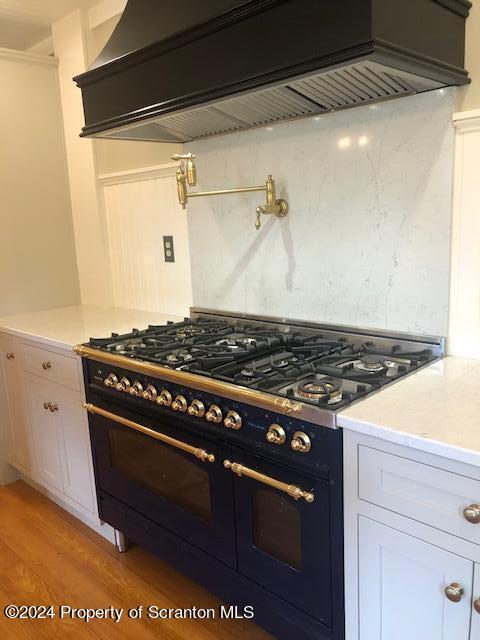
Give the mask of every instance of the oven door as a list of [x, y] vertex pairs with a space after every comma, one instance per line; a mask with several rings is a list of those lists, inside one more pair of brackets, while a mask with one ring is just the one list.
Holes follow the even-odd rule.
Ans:
[[194, 545], [231, 566], [236, 566], [234, 522], [232, 499], [233, 487], [222, 466], [222, 462], [229, 450], [217, 441], [194, 435], [171, 423], [150, 420], [123, 410], [112, 413], [96, 405], [88, 405], [97, 485], [98, 490], [105, 492]]
[[331, 626], [331, 571], [330, 522], [330, 492], [328, 483], [253, 456], [234, 448], [232, 458], [226, 461], [225, 465], [235, 479], [235, 502], [237, 525], [238, 570], [246, 576], [328, 626]]

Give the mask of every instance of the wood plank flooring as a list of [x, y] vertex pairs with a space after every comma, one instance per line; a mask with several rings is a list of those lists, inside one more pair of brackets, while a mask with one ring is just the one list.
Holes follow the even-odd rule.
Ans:
[[125, 613], [117, 624], [113, 619], [95, 620], [88, 623], [78, 619], [10, 620], [4, 616], [4, 607], [9, 604], [64, 605], [80, 608], [107, 608], [112, 606], [126, 610], [136, 606], [153, 604], [163, 608], [218, 608], [220, 602], [209, 593], [141, 548], [135, 547], [125, 554], [118, 554], [113, 546], [24, 482], [18, 481], [5, 487], [0, 487], [0, 638], [7, 640], [93, 639], [170, 640], [272, 640], [271, 636], [249, 621], [212, 619], [204, 620], [181, 619], [167, 620], [130, 620]]

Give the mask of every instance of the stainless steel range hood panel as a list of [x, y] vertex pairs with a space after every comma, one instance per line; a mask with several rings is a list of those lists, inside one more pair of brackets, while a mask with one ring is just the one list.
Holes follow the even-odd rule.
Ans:
[[117, 129], [100, 136], [120, 139], [179, 141], [184, 142], [274, 123], [409, 95], [446, 86], [440, 83], [373, 62], [361, 62], [295, 80], [286, 84], [220, 101], [208, 106], [186, 110], [175, 115], [162, 117], [140, 125]]
[[123, 16], [111, 39], [91, 70], [74, 79], [82, 90], [86, 123], [82, 136], [177, 142], [182, 142], [404, 96], [445, 86], [467, 84], [469, 80], [464, 65], [465, 21], [471, 5], [468, 0], [295, 0], [217, 0], [201, 3], [196, 0], [129, 0]]

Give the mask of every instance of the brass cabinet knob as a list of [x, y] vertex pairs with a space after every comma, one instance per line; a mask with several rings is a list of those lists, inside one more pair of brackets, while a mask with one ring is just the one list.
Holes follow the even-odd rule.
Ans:
[[53, 413], [59, 410], [59, 408], [57, 404], [56, 403], [48, 402], [44, 402], [43, 406], [45, 410], [50, 410], [51, 413]]
[[50, 361], [44, 361], [42, 364], [42, 368], [45, 370], [51, 369], [52, 366]]
[[217, 424], [221, 422], [222, 422], [223, 416], [221, 409], [216, 405], [211, 405], [205, 416], [207, 421], [212, 422]]
[[311, 442], [309, 437], [306, 433], [298, 431], [299, 432], [295, 432], [293, 438], [291, 442], [291, 449], [296, 452], [303, 453], [308, 453], [311, 448]]
[[188, 408], [188, 415], [196, 417], [201, 418], [205, 415], [206, 411], [205, 406], [203, 402], [197, 399], [194, 399], [191, 404]]
[[49, 410], [50, 406], [50, 403], [48, 402], [44, 402], [43, 406], [45, 410]]
[[463, 586], [458, 583], [452, 583], [445, 588], [444, 592], [447, 598], [452, 602], [457, 603], [461, 601], [463, 596], [465, 592]]
[[14, 353], [12, 352], [10, 352], [6, 354], [6, 358], [9, 360], [13, 360], [15, 357]]
[[146, 389], [144, 390], [142, 394], [142, 398], [153, 402], [156, 401], [157, 397], [157, 392], [156, 388], [152, 385], [148, 385]]
[[474, 599], [473, 606], [476, 612], [480, 614], [480, 598]]
[[117, 391], [125, 392], [129, 391], [131, 384], [127, 377], [122, 377], [119, 383], [117, 383], [115, 387]]
[[273, 423], [275, 424], [271, 424], [266, 434], [266, 439], [268, 443], [278, 445], [283, 445], [286, 440], [286, 434], [284, 429], [279, 424]]
[[59, 409], [58, 405], [55, 403], [50, 403], [50, 410], [52, 413], [58, 411]]
[[172, 396], [168, 390], [164, 389], [162, 389], [156, 401], [160, 406], [164, 406], [168, 407], [171, 406], [172, 402]]
[[467, 521], [473, 524], [480, 524], [480, 505], [476, 504], [472, 504], [463, 510], [463, 515]]
[[115, 374], [111, 373], [110, 373], [108, 377], [104, 379], [104, 385], [108, 388], [112, 387], [116, 387], [117, 383], [118, 383], [118, 379]]
[[141, 397], [141, 396], [143, 392], [143, 388], [142, 384], [138, 381], [135, 381], [129, 390], [129, 394], [135, 397]]
[[231, 410], [232, 411], [228, 411], [226, 418], [224, 420], [224, 426], [230, 429], [237, 430], [242, 427], [242, 419], [240, 415], [235, 411]]
[[186, 398], [182, 395], [177, 395], [175, 399], [172, 403], [171, 408], [175, 411], [186, 412], [187, 410], [188, 404]]

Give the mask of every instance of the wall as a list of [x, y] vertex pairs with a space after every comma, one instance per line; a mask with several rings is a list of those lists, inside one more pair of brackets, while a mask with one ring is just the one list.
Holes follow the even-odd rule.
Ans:
[[467, 22], [466, 33], [466, 51], [465, 64], [472, 81], [470, 85], [461, 89], [459, 92], [457, 106], [458, 111], [470, 110], [480, 108], [480, 7], [479, 0], [473, 0], [473, 5]]
[[79, 303], [79, 293], [68, 186], [65, 164], [64, 146], [55, 59], [6, 50], [0, 50], [0, 79], [2, 90], [0, 105], [0, 118], [2, 138], [0, 156], [1, 231], [0, 236], [0, 271], [1, 275], [0, 316], [16, 313], [70, 305]]
[[[118, 174], [102, 181], [104, 185], [106, 226], [108, 241], [108, 251], [112, 281], [113, 303], [119, 307], [128, 307], [169, 313], [184, 316], [188, 314], [192, 301], [187, 216], [178, 203], [174, 163], [151, 169]], [[163, 248], [163, 235], [174, 237], [175, 262], [165, 262]]]
[[281, 194], [289, 200], [290, 212], [286, 219], [263, 220], [261, 232], [254, 230], [255, 208], [263, 196], [259, 194], [221, 196], [192, 200], [188, 207], [194, 301], [199, 306], [393, 330], [442, 335], [447, 333], [449, 279], [450, 225], [452, 190], [453, 131], [451, 122], [455, 91], [440, 91], [197, 142], [185, 146], [198, 155], [199, 189], [259, 184], [272, 172]]

